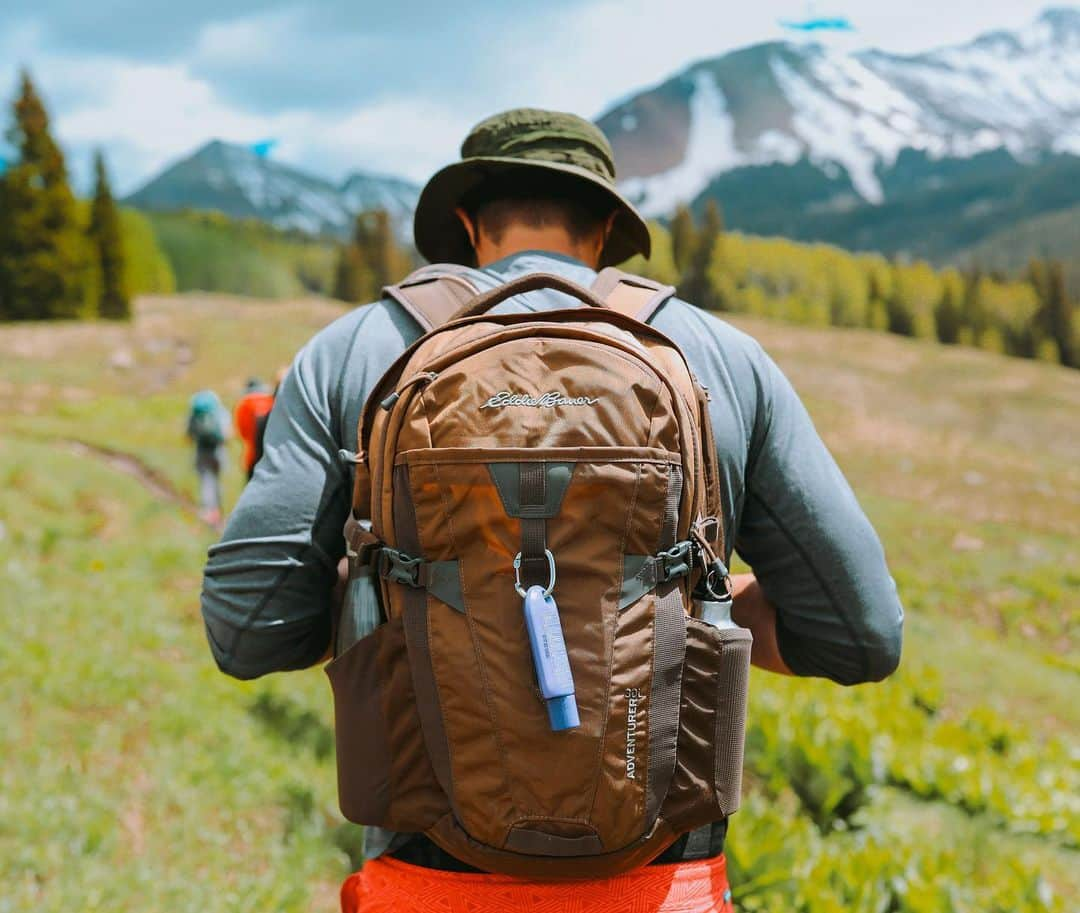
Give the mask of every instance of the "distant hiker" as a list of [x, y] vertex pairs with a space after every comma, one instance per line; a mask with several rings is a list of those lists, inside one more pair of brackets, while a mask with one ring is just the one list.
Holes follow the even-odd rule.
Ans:
[[[738, 804], [747, 657], [766, 670], [853, 683], [884, 679], [899, 662], [903, 615], [878, 539], [789, 382], [753, 339], [652, 282], [606, 268], [651, 249], [646, 223], [616, 188], [612, 149], [598, 128], [574, 115], [521, 108], [484, 120], [465, 138], [461, 160], [437, 172], [420, 195], [414, 225], [417, 248], [432, 264], [325, 328], [300, 352], [281, 390], [266, 441], [266, 458], [208, 558], [202, 604], [211, 649], [221, 669], [241, 679], [310, 666], [332, 652], [341, 808], [365, 827], [367, 863], [341, 888], [344, 911], [730, 910], [723, 850], [728, 815]], [[345, 521], [350, 563], [344, 613], [338, 611]], [[728, 577], [733, 548], [755, 573]]]
[[225, 459], [224, 443], [228, 436], [229, 417], [216, 394], [210, 390], [201, 390], [192, 397], [187, 426], [187, 435], [195, 445], [195, 466], [198, 477], [200, 515], [204, 521], [214, 526], [219, 526], [222, 518], [222, 500], [220, 478]]
[[255, 466], [262, 454], [262, 439], [267, 418], [273, 406], [274, 394], [258, 377], [251, 377], [247, 382], [244, 395], [238, 402], [234, 410], [234, 422], [237, 433], [243, 443], [243, 467], [248, 479], [253, 476]]

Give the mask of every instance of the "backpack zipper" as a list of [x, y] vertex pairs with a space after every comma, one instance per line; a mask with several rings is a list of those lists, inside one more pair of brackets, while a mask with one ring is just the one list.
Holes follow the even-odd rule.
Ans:
[[407, 380], [392, 393], [380, 402], [380, 408], [387, 412], [391, 411], [398, 401], [405, 390], [410, 387], [417, 384], [421, 384], [425, 386], [435, 380], [438, 376], [437, 372], [422, 372]]

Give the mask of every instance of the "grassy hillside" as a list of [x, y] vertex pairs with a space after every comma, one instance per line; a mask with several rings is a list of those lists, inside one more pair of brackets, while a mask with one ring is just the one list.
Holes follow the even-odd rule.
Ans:
[[127, 275], [127, 287], [133, 295], [168, 294], [176, 291], [176, 280], [169, 260], [159, 245], [155, 231], [147, 217], [136, 210], [125, 208], [120, 210]]
[[[0, 327], [0, 556], [8, 599], [0, 620], [0, 667], [6, 698], [0, 705], [0, 845], [1, 910], [333, 910], [336, 885], [352, 864], [359, 833], [336, 814], [328, 687], [318, 669], [239, 684], [216, 673], [206, 646], [196, 604], [201, 564], [211, 537], [190, 515], [70, 440], [80, 439], [137, 454], [189, 495], [195, 485], [181, 432], [187, 396], [208, 384], [232, 401], [249, 373], [269, 374], [340, 309], [321, 300], [266, 302], [186, 296], [142, 299], [133, 326]], [[885, 685], [852, 689], [754, 676], [744, 807], [732, 822], [729, 857], [740, 909], [778, 911], [1064, 911], [1080, 892], [1080, 700], [1080, 375], [1065, 369], [857, 330], [809, 329], [739, 317], [789, 374], [882, 535], [910, 617], [902, 672]], [[231, 468], [230, 498], [239, 490], [239, 469]]]
[[229, 219], [217, 212], [146, 212], [143, 216], [150, 221], [176, 276], [176, 288], [180, 291], [208, 291], [268, 298], [285, 298], [310, 292], [330, 293], [336, 259], [336, 244], [297, 233], [282, 232], [258, 221]]

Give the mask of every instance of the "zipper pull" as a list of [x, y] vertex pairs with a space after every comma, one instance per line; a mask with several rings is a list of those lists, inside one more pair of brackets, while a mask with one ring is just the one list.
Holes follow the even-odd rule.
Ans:
[[433, 381], [437, 378], [438, 374], [434, 372], [422, 372], [419, 374], [415, 375], [405, 382], [394, 392], [381, 401], [380, 406], [383, 410], [388, 412], [392, 409], [406, 389], [413, 385], [420, 384], [425, 386]]

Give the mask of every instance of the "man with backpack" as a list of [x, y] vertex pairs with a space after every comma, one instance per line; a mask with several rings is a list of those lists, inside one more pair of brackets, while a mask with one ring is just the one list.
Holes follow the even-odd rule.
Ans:
[[229, 417], [216, 394], [210, 390], [201, 390], [192, 397], [187, 426], [187, 436], [195, 446], [195, 467], [198, 478], [199, 503], [200, 517], [209, 525], [219, 528], [222, 518], [222, 499], [220, 474], [224, 466], [225, 456], [224, 444], [228, 434]]
[[[751, 338], [673, 296], [673, 290], [610, 268], [651, 246], [645, 222], [616, 189], [611, 146], [593, 124], [568, 114], [519, 108], [479, 123], [462, 145], [462, 160], [436, 173], [420, 196], [414, 224], [417, 248], [432, 264], [322, 331], [297, 356], [269, 421], [262, 465], [208, 559], [202, 600], [208, 638], [219, 667], [240, 679], [310, 666], [331, 652], [342, 809], [365, 828], [367, 864], [342, 887], [344, 910], [730, 910], [722, 851], [728, 817], [738, 806], [748, 659], [766, 670], [854, 683], [884, 679], [899, 662], [903, 613], [877, 537], [786, 378]], [[347, 608], [339, 629], [340, 562], [348, 547]], [[733, 548], [755, 573], [728, 575]], [[354, 603], [376, 608], [357, 626]]]

